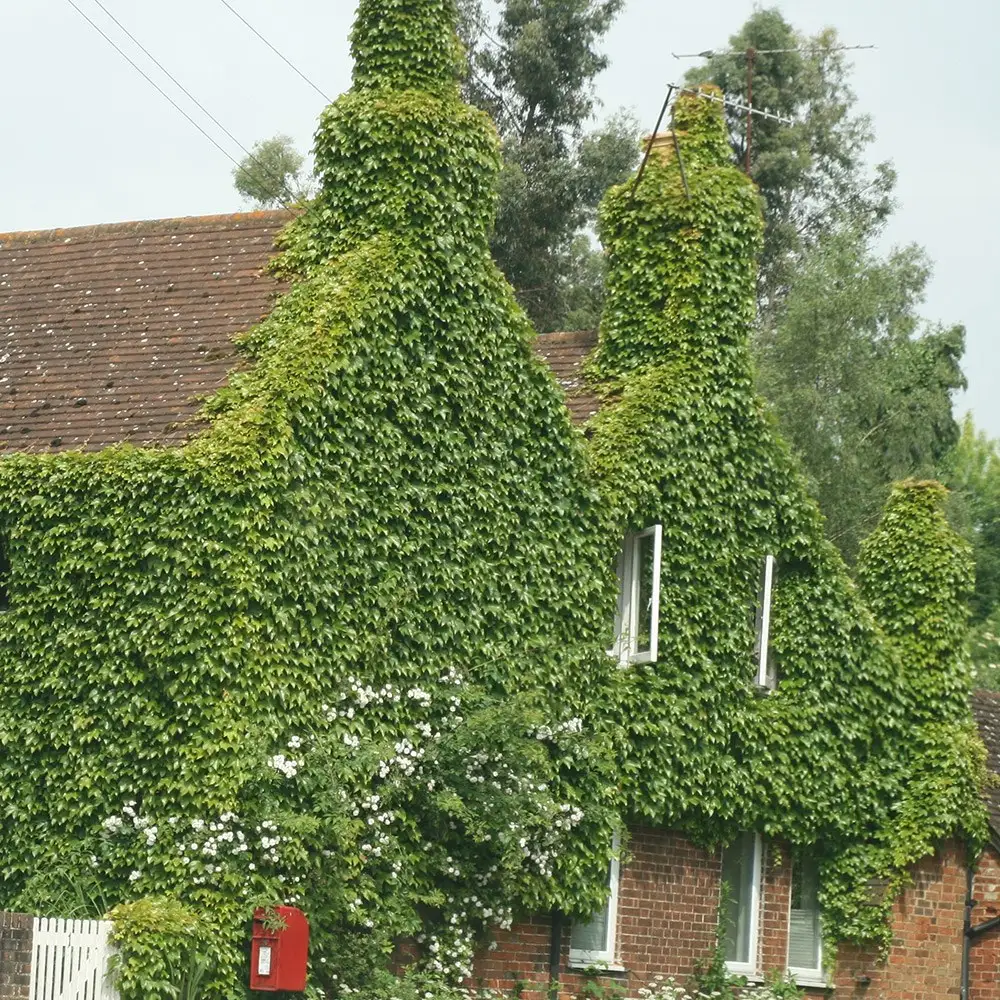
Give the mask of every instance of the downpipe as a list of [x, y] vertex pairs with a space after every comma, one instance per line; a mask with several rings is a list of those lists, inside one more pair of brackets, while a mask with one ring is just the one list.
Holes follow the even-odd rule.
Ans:
[[986, 933], [1000, 926], [1000, 916], [989, 919], [979, 924], [973, 925], [972, 920], [972, 913], [977, 901], [973, 897], [975, 871], [978, 860], [967, 867], [966, 876], [967, 886], [963, 924], [963, 944], [961, 974], [960, 1000], [970, 1000], [970, 981], [971, 947], [974, 941]]

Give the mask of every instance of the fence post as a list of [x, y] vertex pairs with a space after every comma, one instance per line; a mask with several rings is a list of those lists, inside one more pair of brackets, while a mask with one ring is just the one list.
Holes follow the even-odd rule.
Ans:
[[33, 918], [29, 915], [0, 911], [0, 1000], [29, 1000], [33, 939]]

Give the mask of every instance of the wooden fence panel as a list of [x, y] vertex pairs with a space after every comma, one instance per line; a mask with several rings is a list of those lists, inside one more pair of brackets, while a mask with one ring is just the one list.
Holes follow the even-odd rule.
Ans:
[[86, 921], [55, 918], [35, 918], [33, 932], [33, 953], [30, 1000], [119, 1000], [118, 993], [108, 978], [109, 962], [112, 952], [109, 940], [111, 925], [109, 921]]

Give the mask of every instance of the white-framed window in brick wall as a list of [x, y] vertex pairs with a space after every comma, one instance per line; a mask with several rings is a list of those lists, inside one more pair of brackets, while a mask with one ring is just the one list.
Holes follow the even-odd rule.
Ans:
[[640, 532], [626, 535], [618, 562], [619, 596], [615, 627], [615, 643], [610, 652], [620, 664], [656, 662], [658, 650], [660, 578], [662, 551], [662, 525], [656, 524]]
[[613, 852], [609, 864], [609, 897], [603, 908], [586, 921], [575, 921], [571, 927], [569, 963], [571, 967], [581, 969], [592, 967], [617, 968], [616, 945], [620, 869], [618, 856], [620, 847], [619, 838], [616, 834], [613, 844]]
[[792, 860], [792, 880], [789, 921], [788, 970], [799, 983], [806, 985], [825, 985], [822, 955], [822, 937], [821, 918], [818, 897], [819, 873], [817, 861], [808, 851], [797, 851]]
[[768, 693], [776, 689], [778, 681], [776, 663], [770, 649], [771, 616], [772, 600], [775, 578], [776, 561], [773, 555], [768, 554], [763, 559], [761, 564], [758, 591], [754, 611], [754, 623], [755, 635], [753, 656], [756, 669], [756, 684], [761, 693]]
[[746, 832], [723, 850], [722, 860], [723, 904], [720, 910], [720, 918], [723, 922], [723, 938], [727, 970], [734, 974], [755, 975], [758, 971], [758, 946], [762, 843], [760, 835]]

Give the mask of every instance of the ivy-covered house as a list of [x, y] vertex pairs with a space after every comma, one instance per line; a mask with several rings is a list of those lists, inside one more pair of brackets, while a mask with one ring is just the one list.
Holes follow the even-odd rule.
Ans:
[[[313, 921], [312, 982], [329, 997], [369, 985], [405, 943], [427, 973], [528, 989], [577, 991], [590, 969], [633, 990], [655, 976], [791, 974], [806, 989], [885, 998], [957, 996], [965, 964], [979, 999], [998, 987], [994, 952], [963, 947], [967, 872], [990, 837], [980, 794], [986, 769], [960, 650], [972, 561], [942, 515], [943, 488], [923, 481], [899, 484], [852, 577], [823, 535], [821, 517], [754, 390], [749, 345], [761, 219], [754, 185], [730, 164], [720, 108], [701, 93], [684, 93], [673, 108], [673, 136], [637, 179], [607, 194], [600, 222], [610, 270], [600, 335], [534, 335], [488, 252], [499, 147], [487, 118], [460, 102], [452, 0], [361, 0], [353, 38], [354, 88], [324, 112], [315, 144], [322, 191], [302, 214], [267, 213], [0, 236], [0, 909], [116, 908], [126, 997], [157, 996], [171, 964], [206, 960], [213, 997], [241, 997], [243, 924], [257, 903], [296, 902]], [[1000, 871], [989, 846], [980, 879]]]

